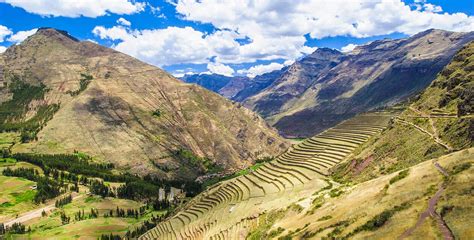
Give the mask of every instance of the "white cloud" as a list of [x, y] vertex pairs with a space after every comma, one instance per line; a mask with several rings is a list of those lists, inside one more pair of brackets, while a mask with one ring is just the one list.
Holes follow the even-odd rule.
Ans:
[[436, 13], [441, 12], [443, 11], [441, 6], [434, 5], [432, 4], [428, 4], [428, 3], [423, 5], [425, 11], [430, 12]]
[[[255, 1], [251, 0], [233, 1], [203, 0], [178, 0], [171, 2], [182, 19], [211, 24], [217, 29], [211, 33], [205, 33], [189, 27], [168, 27], [163, 29], [134, 30], [120, 25], [109, 28], [98, 26], [93, 31], [95, 35], [103, 39], [115, 40], [114, 48], [125, 53], [157, 66], [164, 66], [183, 63], [206, 64], [213, 62], [221, 64], [230, 64], [251, 63], [260, 60], [273, 61], [277, 60], [292, 61], [312, 52], [316, 49], [305, 45], [307, 36], [318, 39], [333, 36], [367, 37], [400, 32], [410, 35], [431, 28], [436, 28], [455, 31], [472, 31], [474, 27], [474, 16], [469, 16], [463, 13], [439, 13], [443, 10], [438, 6], [419, 0], [415, 4], [420, 5], [420, 9], [413, 9], [413, 5], [408, 4], [400, 0], [319, 0], [279, 1], [265, 0]], [[256, 73], [262, 66], [251, 70]], [[246, 39], [245, 43], [240, 43], [239, 39]], [[343, 47], [348, 51], [352, 45]]]
[[36, 33], [37, 32], [37, 28], [33, 29], [24, 31], [19, 31], [9, 37], [7, 40], [14, 43], [20, 43], [26, 39], [28, 37]]
[[[285, 66], [285, 64], [281, 64], [274, 62], [271, 63], [266, 65], [264, 65], [262, 64], [253, 66], [248, 69], [238, 70], [237, 72], [240, 74], [245, 74], [249, 77], [252, 78], [258, 75], [260, 75], [266, 73], [271, 72], [275, 70], [279, 70]], [[288, 64], [291, 62], [285, 62]]]
[[218, 74], [226, 76], [231, 76], [233, 75], [235, 71], [229, 66], [225, 65], [221, 63], [214, 63], [212, 62], [207, 64], [207, 68], [211, 73]]
[[76, 17], [84, 16], [89, 17], [96, 17], [106, 15], [107, 13], [124, 14], [131, 14], [139, 12], [143, 10], [146, 4], [128, 0], [53, 0], [2, 0], [5, 2], [13, 6], [23, 8], [28, 12], [46, 16], [53, 16]]
[[131, 26], [131, 22], [121, 17], [117, 20], [117, 23], [125, 26]]
[[0, 46], [0, 53], [1, 53], [5, 52], [7, 48], [3, 46]]
[[164, 29], [160, 29], [136, 31], [126, 29], [121, 26], [117, 26], [110, 28], [106, 28], [99, 26], [94, 28], [93, 33], [103, 39], [119, 40], [120, 42], [114, 46], [115, 49], [135, 57], [149, 63], [159, 66], [163, 66], [184, 63], [197, 63], [199, 64], [208, 63], [208, 59], [212, 56], [213, 52], [202, 32], [197, 31], [190, 27], [179, 28], [177, 27], [169, 27]]
[[[287, 38], [301, 36], [308, 33], [313, 38], [321, 38], [331, 36], [349, 35], [356, 37], [364, 37], [401, 32], [408, 34], [413, 34], [428, 28], [441, 28], [446, 30], [463, 31], [473, 30], [474, 17], [462, 13], [454, 14], [442, 14], [434, 13], [440, 10], [439, 6], [425, 4], [425, 2], [419, 3], [425, 5], [425, 11], [414, 10], [407, 4], [401, 0], [320, 0], [278, 1], [266, 0], [256, 1], [248, 0], [229, 3], [228, 1], [206, 0], [199, 1], [189, 0], [178, 0], [176, 9], [186, 19], [211, 24], [221, 29], [235, 30], [253, 40], [263, 38], [272, 48], [272, 39], [283, 37]], [[298, 46], [298, 42], [290, 42]]]
[[6, 36], [10, 35], [11, 33], [12, 35], [12, 31], [5, 26], [1, 25], [0, 26], [0, 42], [3, 42]]
[[349, 44], [345, 46], [344, 45], [341, 49], [341, 52], [345, 53], [350, 52], [355, 49], [355, 47], [359, 46], [355, 44], [350, 43], [352, 44]]
[[133, 37], [123, 26], [115, 26], [111, 28], [106, 28], [102, 26], [96, 26], [93, 30], [92, 32], [97, 36], [98, 36], [103, 39], [107, 38], [113, 40], [124, 40]]

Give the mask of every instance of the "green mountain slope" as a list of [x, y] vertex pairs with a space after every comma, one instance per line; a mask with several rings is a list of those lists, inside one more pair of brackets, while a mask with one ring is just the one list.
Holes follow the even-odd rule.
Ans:
[[[392, 172], [434, 157], [438, 157], [453, 151], [474, 146], [474, 122], [473, 113], [474, 99], [473, 95], [474, 89], [474, 41], [465, 46], [455, 55], [450, 63], [439, 73], [437, 77], [407, 109], [400, 114], [382, 136], [366, 144], [366, 148], [357, 155], [352, 162], [347, 163], [336, 170], [339, 176], [346, 174], [344, 178], [362, 180], [369, 179], [375, 176]], [[347, 174], [350, 168], [351, 173]]]

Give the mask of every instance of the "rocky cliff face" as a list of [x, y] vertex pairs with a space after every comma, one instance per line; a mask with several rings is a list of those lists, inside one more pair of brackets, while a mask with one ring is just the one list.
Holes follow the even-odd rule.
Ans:
[[345, 59], [321, 77], [314, 79], [312, 84], [299, 96], [297, 101], [292, 102], [280, 113], [276, 117], [274, 126], [287, 136], [310, 136], [358, 113], [380, 107], [394, 104], [422, 90], [428, 86], [442, 68], [447, 65], [455, 53], [464, 45], [470, 41], [474, 40], [474, 32], [468, 33], [459, 33], [437, 30], [428, 30], [406, 39], [394, 40], [381, 40], [359, 47]]
[[286, 110], [288, 104], [295, 100], [301, 95], [313, 84], [314, 80], [326, 74], [331, 69], [340, 63], [344, 59], [344, 55], [336, 50], [325, 48], [321, 48], [301, 60], [296, 62], [290, 66], [269, 86], [262, 91], [244, 101], [244, 105], [255, 110], [266, 117], [270, 117]]
[[[114, 163], [117, 167], [139, 174], [153, 173], [162, 177], [191, 179], [205, 172], [209, 166], [217, 166], [229, 170], [246, 166], [259, 157], [278, 154], [287, 147], [287, 143], [255, 113], [199, 86], [182, 82], [160, 69], [123, 54], [87, 41], [81, 42], [64, 32], [44, 27], [19, 45], [13, 46], [0, 56], [0, 69], [2, 70], [0, 108], [5, 109], [20, 106], [21, 111], [8, 111], [0, 116], [2, 129], [29, 130], [25, 134], [27, 143], [15, 146], [14, 151], [31, 151], [45, 153], [70, 153], [76, 150], [91, 155], [96, 159]], [[14, 126], [27, 123], [31, 123], [27, 128]]]

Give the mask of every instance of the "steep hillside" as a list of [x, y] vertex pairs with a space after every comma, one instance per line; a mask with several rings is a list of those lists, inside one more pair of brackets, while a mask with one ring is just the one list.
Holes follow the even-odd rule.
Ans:
[[314, 80], [326, 75], [328, 71], [337, 65], [344, 59], [344, 55], [336, 50], [325, 48], [318, 48], [315, 52], [296, 62], [289, 67], [269, 86], [259, 93], [245, 100], [244, 105], [260, 113], [265, 117], [269, 117], [279, 113], [283, 110], [287, 108], [286, 105], [295, 100], [309, 88], [314, 82]]
[[439, 74], [429, 87], [403, 112], [396, 118], [389, 129], [379, 138], [375, 139], [367, 144], [365, 149], [357, 154], [353, 160], [342, 165], [335, 170], [338, 176], [346, 180], [361, 181], [402, 169], [434, 157], [440, 156], [450, 152], [474, 146], [474, 118], [473, 114], [474, 70], [474, 41], [464, 47], [454, 56], [452, 60]]
[[474, 233], [471, 226], [473, 214], [472, 182], [474, 174], [474, 149], [471, 148], [416, 165], [405, 170], [371, 180], [354, 186], [329, 184], [325, 189], [317, 190], [310, 197], [300, 199], [289, 207], [276, 209], [255, 219], [250, 231], [239, 226], [234, 227], [243, 232], [247, 232], [249, 239], [470, 239]]
[[288, 145], [258, 115], [213, 93], [198, 86], [184, 83], [160, 69], [123, 54], [87, 41], [81, 42], [64, 32], [44, 27], [20, 44], [9, 48], [0, 56], [1, 84], [0, 122], [3, 131], [21, 131], [24, 144], [14, 146], [12, 151], [23, 152], [57, 153], [78, 151], [86, 153], [98, 161], [108, 161], [123, 169], [139, 174], [154, 173], [162, 177], [177, 178], [191, 178], [222, 169], [229, 170], [245, 167], [257, 158], [280, 153]]
[[361, 112], [382, 106], [394, 104], [422, 90], [429, 85], [436, 75], [451, 59], [454, 54], [465, 44], [474, 39], [474, 32], [468, 33], [457, 33], [438, 30], [428, 30], [406, 39], [394, 40], [381, 40], [356, 48], [347, 58], [324, 75], [312, 81], [311, 85], [294, 101], [288, 103], [277, 111], [272, 111], [272, 115], [265, 115], [266, 111], [256, 108], [260, 112], [282, 133], [288, 136], [310, 136], [327, 128], [342, 120]]

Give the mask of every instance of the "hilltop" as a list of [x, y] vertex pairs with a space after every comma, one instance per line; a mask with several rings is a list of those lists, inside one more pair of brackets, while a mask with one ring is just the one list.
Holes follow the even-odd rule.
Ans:
[[193, 179], [197, 176], [218, 171], [233, 171], [249, 165], [259, 158], [277, 155], [287, 147], [287, 143], [255, 113], [199, 86], [184, 83], [158, 68], [111, 49], [103, 47], [88, 41], [79, 41], [65, 32], [49, 28], [42, 28], [22, 43], [8, 48], [0, 57], [1, 126], [3, 131], [21, 131], [22, 144], [17, 144], [10, 150], [14, 152], [57, 153], [83, 152], [96, 160], [112, 163], [119, 169], [142, 175], [151, 173], [163, 178], [180, 178]]

